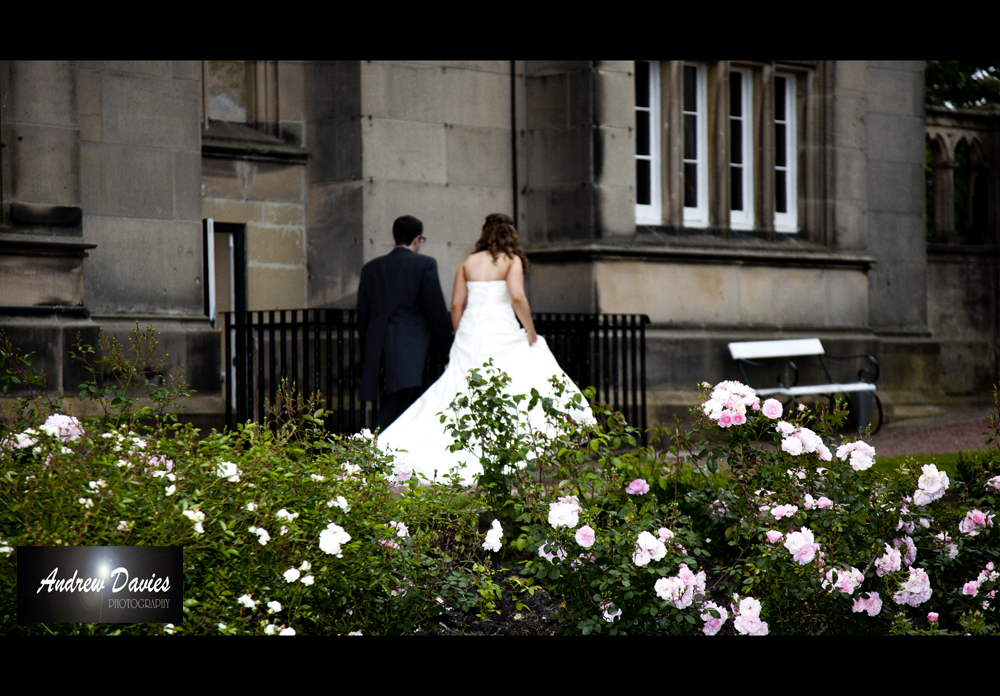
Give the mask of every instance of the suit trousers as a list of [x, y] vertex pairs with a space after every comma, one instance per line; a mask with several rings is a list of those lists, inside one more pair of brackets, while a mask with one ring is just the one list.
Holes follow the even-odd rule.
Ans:
[[376, 421], [376, 426], [382, 430], [386, 428], [393, 422], [415, 402], [423, 392], [423, 388], [420, 385], [395, 392], [384, 397]]

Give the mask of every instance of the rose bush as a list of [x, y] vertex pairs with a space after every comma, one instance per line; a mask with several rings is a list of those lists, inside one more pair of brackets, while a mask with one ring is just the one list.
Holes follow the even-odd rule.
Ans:
[[[993, 470], [984, 470], [970, 485], [954, 484], [932, 464], [919, 471], [905, 464], [889, 475], [875, 470], [876, 452], [865, 440], [840, 435], [846, 414], [841, 410], [785, 409], [771, 399], [761, 403], [752, 390], [734, 381], [708, 386], [692, 431], [673, 430], [669, 449], [637, 448], [634, 431], [616, 414], [597, 408], [598, 426], [580, 429], [563, 412], [551, 412], [546, 432], [507, 433], [508, 442], [534, 455], [494, 496], [511, 509], [520, 533], [511, 544], [529, 553], [522, 571], [565, 600], [564, 630], [588, 633], [714, 633], [727, 630], [720, 608], [727, 602], [736, 633], [841, 633], [884, 634], [894, 630], [894, 613], [920, 620], [933, 608], [940, 626], [957, 626], [963, 613], [973, 609], [995, 611], [991, 604], [974, 607], [962, 591], [971, 577], [1000, 554], [992, 515], [997, 503]], [[489, 385], [490, 409], [503, 402], [504, 375], [476, 376]], [[506, 452], [479, 450], [487, 472], [510, 460]], [[996, 579], [988, 572], [976, 577], [992, 593]], [[478, 412], [472, 399], [472, 419], [491, 417], [486, 408]], [[732, 595], [754, 600], [742, 609]], [[958, 582], [955, 572], [959, 567], [967, 576]]]
[[[365, 437], [342, 437], [325, 432], [315, 403], [281, 415], [270, 427], [248, 424], [229, 432], [204, 434], [169, 417], [177, 391], [161, 393], [164, 410], [140, 411], [133, 388], [121, 385], [116, 393], [108, 384], [106, 408], [100, 418], [77, 418], [61, 412], [62, 403], [37, 392], [0, 428], [0, 634], [216, 634], [311, 635], [433, 632], [449, 611], [463, 611], [477, 604], [472, 565], [482, 550], [477, 518], [457, 487], [421, 488]], [[17, 548], [23, 546], [118, 546], [183, 546], [183, 622], [172, 627], [155, 624], [20, 624], [16, 622]], [[30, 376], [8, 345], [0, 343], [7, 371], [23, 384]], [[85, 386], [84, 394], [103, 399], [104, 390]], [[491, 547], [499, 548], [499, 530], [493, 530]], [[127, 374], [128, 363], [109, 372]], [[132, 378], [144, 369], [140, 359]]]
[[[475, 453], [485, 468], [476, 491], [453, 485], [420, 486], [406, 460], [381, 453], [370, 434], [344, 438], [326, 433], [315, 405], [280, 412], [273, 426], [244, 425], [231, 432], [204, 434], [175, 420], [170, 406], [184, 385], [163, 389], [147, 380], [143, 360], [121, 362], [108, 372], [121, 378], [118, 385], [83, 385], [82, 395], [100, 402], [101, 418], [67, 416], [59, 400], [25, 399], [0, 431], [0, 633], [388, 634], [435, 631], [448, 607], [492, 615], [501, 590], [492, 580], [492, 563], [511, 562], [561, 600], [563, 632], [626, 634], [858, 634], [995, 632], [1000, 526], [994, 523], [1000, 475], [995, 457], [978, 456], [955, 480], [933, 465], [902, 465], [889, 474], [878, 471], [876, 451], [862, 439], [841, 436], [844, 412], [785, 407], [736, 382], [707, 385], [691, 429], [654, 430], [646, 448], [620, 414], [594, 404], [595, 425], [576, 423], [573, 404], [532, 394], [510, 396], [506, 376], [486, 366], [469, 374], [470, 389], [444, 416], [459, 447]], [[185, 621], [179, 625], [17, 625], [14, 595], [18, 545], [183, 545]], [[0, 340], [0, 356], [7, 364], [3, 385], [33, 383], [22, 359]], [[546, 414], [546, 427], [534, 430], [519, 414], [539, 404]], [[137, 395], [144, 388], [153, 405], [140, 407]], [[85, 359], [95, 354], [81, 345], [76, 351]]]

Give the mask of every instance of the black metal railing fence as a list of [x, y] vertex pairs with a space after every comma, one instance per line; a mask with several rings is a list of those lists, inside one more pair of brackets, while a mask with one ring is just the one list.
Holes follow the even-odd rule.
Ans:
[[[323, 408], [330, 412], [326, 425], [335, 432], [352, 433], [373, 425], [379, 404], [359, 400], [361, 354], [355, 310], [336, 309], [302, 309], [225, 313], [226, 421], [230, 428], [238, 422], [266, 422], [274, 411], [282, 379], [287, 381], [304, 398], [320, 393]], [[533, 317], [538, 334], [544, 337], [561, 368], [581, 387], [594, 386], [597, 399], [622, 412], [628, 422], [642, 430], [645, 444], [646, 407], [645, 325], [650, 322], [646, 315], [535, 313]], [[444, 371], [446, 357], [433, 342], [425, 365], [425, 388]]]

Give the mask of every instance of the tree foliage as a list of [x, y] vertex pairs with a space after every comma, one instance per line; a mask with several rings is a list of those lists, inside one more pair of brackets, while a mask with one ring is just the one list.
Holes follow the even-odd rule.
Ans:
[[952, 60], [954, 61], [926, 61], [925, 78], [926, 101], [928, 105], [975, 109], [1000, 109], [1000, 60], [982, 61]]

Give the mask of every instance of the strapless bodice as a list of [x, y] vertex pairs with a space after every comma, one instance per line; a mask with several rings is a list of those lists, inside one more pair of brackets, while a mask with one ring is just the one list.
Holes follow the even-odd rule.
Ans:
[[507, 289], [507, 284], [505, 280], [498, 280], [496, 281], [467, 281], [468, 296], [467, 297], [467, 307], [473, 307], [497, 304], [504, 305], [510, 305], [511, 301]]

